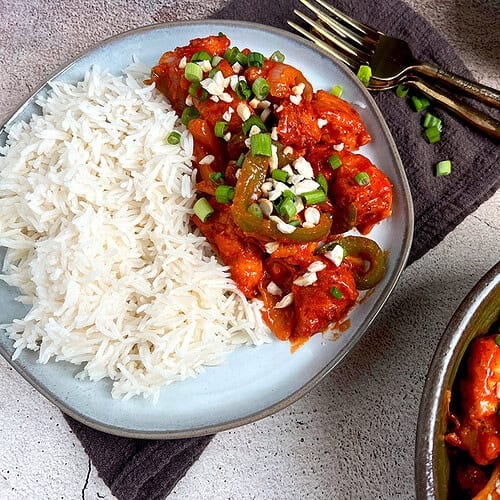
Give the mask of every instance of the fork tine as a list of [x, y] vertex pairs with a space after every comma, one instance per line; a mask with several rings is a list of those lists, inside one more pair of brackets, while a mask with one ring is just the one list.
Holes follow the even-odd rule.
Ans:
[[347, 65], [351, 70], [356, 71], [359, 67], [359, 63], [344, 53], [342, 53], [334, 48], [330, 45], [326, 43], [322, 40], [300, 26], [293, 22], [288, 20], [287, 22], [289, 26], [290, 26], [306, 38], [313, 42], [321, 48], [335, 57], [339, 59]]
[[325, 26], [316, 22], [298, 10], [294, 10], [294, 13], [332, 43], [336, 49], [356, 61], [356, 71], [360, 64], [369, 64], [370, 56], [365, 52], [358, 48], [356, 48], [349, 44], [332, 32], [324, 27]]
[[363, 35], [368, 36], [373, 39], [374, 42], [376, 42], [382, 33], [365, 24], [358, 21], [348, 16], [328, 3], [324, 0], [314, 0], [346, 25], [358, 31]]
[[[334, 31], [334, 32], [351, 42], [353, 42], [361, 47], [373, 50], [375, 49], [376, 43], [372, 38], [366, 35], [360, 35], [351, 28], [341, 24], [333, 18], [325, 13], [320, 9], [307, 0], [299, 0], [302, 4], [316, 14], [321, 21], [331, 27]], [[316, 0], [319, 4], [320, 0]]]

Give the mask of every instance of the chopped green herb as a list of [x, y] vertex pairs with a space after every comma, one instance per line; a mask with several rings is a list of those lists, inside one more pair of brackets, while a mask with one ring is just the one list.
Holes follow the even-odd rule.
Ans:
[[183, 111], [181, 117], [181, 121], [186, 127], [190, 121], [195, 118], [199, 117], [199, 113], [197, 109], [195, 107], [191, 106], [190, 107], [186, 107]]
[[439, 129], [436, 125], [431, 127], [427, 128], [423, 131], [427, 140], [430, 144], [433, 144], [439, 142], [441, 138], [441, 134]]
[[290, 221], [297, 213], [297, 209], [292, 200], [286, 197], [278, 207], [278, 212], [280, 216], [284, 218], [286, 222]]
[[213, 79], [218, 72], [221, 72], [220, 68], [216, 67], [211, 69], [208, 74], [208, 77]]
[[445, 160], [438, 162], [436, 165], [436, 176], [446, 176], [450, 174], [452, 170], [452, 164], [450, 160]]
[[424, 128], [437, 127], [441, 132], [442, 128], [442, 120], [428, 112], [424, 115], [423, 126]]
[[270, 86], [268, 82], [262, 77], [258, 77], [254, 82], [252, 85], [252, 91], [257, 99], [262, 100], [266, 98], [270, 91]]
[[235, 88], [235, 92], [236, 92], [238, 98], [242, 100], [247, 100], [251, 97], [252, 93], [251, 88], [250, 88], [245, 80], [239, 80]]
[[204, 222], [214, 213], [214, 209], [210, 204], [207, 199], [202, 197], [203, 198], [198, 199], [196, 203], [194, 204], [193, 209], [195, 214], [198, 218]]
[[191, 59], [192, 62], [196, 62], [206, 60], [211, 61], [212, 59], [212, 57], [208, 52], [204, 51], [200, 51], [195, 53], [194, 53]]
[[272, 156], [272, 143], [270, 134], [266, 133], [259, 133], [254, 135], [250, 136], [251, 146], [250, 148], [253, 155]]
[[223, 59], [223, 57], [217, 55], [212, 58], [211, 63], [212, 67], [215, 68]]
[[236, 62], [237, 62], [243, 66], [246, 66], [248, 63], [248, 56], [242, 52], [238, 52], [238, 53], [236, 56]]
[[251, 115], [242, 125], [242, 130], [245, 135], [248, 135], [251, 129], [254, 125], [258, 127], [261, 131], [266, 131], [266, 127], [264, 123], [260, 117], [256, 115]]
[[216, 188], [215, 197], [218, 203], [228, 204], [233, 199], [235, 190], [234, 187], [227, 185], [220, 185]]
[[254, 66], [260, 68], [262, 68], [264, 64], [264, 55], [260, 53], [256, 52], [250, 52], [248, 55], [248, 66]]
[[342, 161], [339, 156], [339, 155], [335, 153], [329, 157], [328, 160], [329, 163], [332, 169], [334, 169], [334, 170], [338, 168], [342, 165]]
[[276, 169], [272, 171], [271, 176], [274, 180], [281, 182], [286, 182], [288, 178], [289, 174], [285, 171], [280, 169]]
[[320, 186], [321, 188], [326, 194], [328, 191], [328, 184], [326, 179], [324, 175], [321, 172], [317, 174], [316, 181]]
[[361, 65], [358, 70], [357, 75], [358, 79], [362, 82], [365, 87], [368, 87], [372, 75], [372, 71], [370, 66], [366, 65]]
[[217, 121], [214, 127], [214, 133], [216, 137], [221, 138], [222, 138], [225, 134], [228, 124], [226, 121]]
[[334, 85], [336, 86], [333, 86], [330, 92], [333, 95], [340, 98], [342, 96], [343, 92], [343, 87], [339, 85]]
[[423, 96], [417, 97], [419, 96], [412, 96], [411, 98], [411, 102], [413, 107], [415, 111], [419, 112], [429, 107], [430, 105], [430, 100]]
[[168, 144], [175, 145], [179, 144], [180, 143], [181, 135], [180, 133], [176, 131], [172, 131], [167, 138], [167, 140]]
[[326, 196], [325, 192], [321, 189], [317, 189], [319, 190], [316, 190], [304, 193], [301, 195], [307, 205], [318, 204], [324, 203], [326, 200]]
[[185, 77], [188, 81], [193, 82], [199, 82], [202, 80], [203, 76], [203, 71], [201, 67], [197, 64], [192, 62], [188, 62], [185, 67], [184, 74]]
[[396, 95], [401, 98], [403, 98], [407, 97], [409, 92], [409, 88], [406, 86], [402, 84], [401, 84], [397, 86], [396, 91]]
[[237, 46], [229, 48], [228, 48], [224, 54], [224, 59], [226, 59], [231, 65], [235, 63], [237, 60], [237, 56], [240, 51]]
[[338, 299], [342, 299], [343, 297], [343, 293], [335, 286], [334, 286], [330, 288], [330, 293], [334, 298]]
[[241, 167], [245, 158], [245, 154], [243, 153], [241, 153], [236, 161], [236, 165], [239, 167]]
[[189, 95], [202, 101], [206, 100], [208, 97], [208, 92], [204, 89], [201, 86], [199, 82], [193, 82], [189, 87], [188, 91]]
[[221, 172], [212, 172], [209, 176], [210, 180], [215, 183], [217, 184], [219, 181], [224, 180], [224, 174]]
[[370, 178], [368, 174], [363, 171], [356, 174], [354, 178], [356, 183], [360, 186], [366, 186], [370, 184]]
[[250, 204], [247, 210], [252, 215], [259, 218], [263, 218], [263, 213], [260, 207], [257, 203], [253, 203], [251, 204]]
[[285, 55], [278, 50], [277, 50], [271, 54], [270, 59], [271, 60], [277, 62], [284, 62], [285, 60]]

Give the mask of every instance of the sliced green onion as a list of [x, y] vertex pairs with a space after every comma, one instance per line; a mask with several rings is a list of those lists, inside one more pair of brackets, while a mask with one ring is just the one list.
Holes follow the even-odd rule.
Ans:
[[285, 56], [283, 53], [278, 50], [277, 50], [273, 52], [270, 57], [270, 60], [277, 62], [284, 62], [285, 58]]
[[186, 126], [188, 125], [189, 121], [198, 117], [199, 117], [199, 113], [197, 109], [193, 106], [189, 106], [191, 107], [186, 107], [183, 111], [181, 117], [181, 122]]
[[291, 199], [287, 198], [285, 198], [280, 205], [279, 204], [278, 211], [279, 215], [285, 219], [285, 221], [290, 221], [297, 213], [297, 209], [295, 205]]
[[371, 181], [369, 176], [366, 172], [362, 171], [355, 175], [354, 179], [356, 183], [360, 186], [365, 186], [369, 185]]
[[216, 188], [215, 197], [218, 203], [228, 204], [233, 199], [235, 190], [234, 187], [226, 185], [220, 185]]
[[495, 342], [497, 346], [500, 346], [500, 335], [496, 335], [495, 338]]
[[325, 177], [322, 173], [318, 173], [317, 178], [316, 176], [316, 181], [320, 186], [322, 190], [326, 193], [327, 193], [328, 189], [328, 185], [327, 181]]
[[293, 192], [291, 190], [287, 189], [282, 193], [282, 197], [286, 199], [290, 199], [293, 200], [295, 196]]
[[406, 98], [409, 92], [409, 88], [406, 86], [402, 84], [401, 84], [396, 87], [396, 95], [401, 98]]
[[431, 144], [433, 144], [439, 142], [441, 138], [441, 134], [439, 128], [435, 126], [431, 126], [433, 127], [426, 128], [424, 131], [427, 141]]
[[334, 170], [338, 168], [342, 165], [342, 161], [339, 156], [339, 155], [335, 153], [329, 157], [328, 160], [329, 163], [332, 169], [334, 169]]
[[208, 92], [204, 89], [201, 86], [199, 82], [193, 82], [189, 87], [188, 92], [192, 97], [196, 98], [201, 101], [205, 101], [208, 97]]
[[250, 138], [251, 144], [251, 153], [254, 155], [272, 156], [272, 143], [270, 134], [266, 133], [253, 134]]
[[167, 140], [168, 144], [175, 145], [179, 144], [180, 143], [181, 135], [180, 133], [176, 131], [172, 131], [167, 138]]
[[256, 52], [250, 52], [248, 55], [248, 66], [255, 66], [259, 68], [262, 68], [264, 64], [264, 55], [260, 53]]
[[413, 107], [415, 111], [419, 112], [429, 107], [430, 103], [430, 102], [426, 97], [422, 96], [418, 97], [419, 96], [412, 96], [411, 98], [411, 102]]
[[253, 203], [249, 205], [247, 211], [252, 215], [259, 218], [263, 218], [263, 214], [262, 210], [258, 204], [257, 203]]
[[339, 85], [334, 85], [336, 86], [333, 86], [330, 92], [333, 95], [340, 98], [342, 96], [343, 92], [343, 87]]
[[221, 71], [220, 68], [216, 67], [211, 69], [208, 74], [208, 77], [213, 79], [216, 74]]
[[257, 99], [262, 100], [266, 98], [270, 91], [270, 86], [268, 82], [262, 77], [258, 77], [253, 83], [251, 88], [254, 94]]
[[239, 167], [241, 167], [243, 164], [245, 158], [245, 154], [243, 153], [241, 153], [236, 161], [236, 165]]
[[366, 65], [361, 65], [358, 70], [357, 75], [358, 79], [362, 82], [365, 87], [368, 87], [372, 75], [372, 71], [370, 66]]
[[231, 65], [235, 63], [237, 60], [237, 56], [239, 52], [240, 54], [240, 50], [236, 46], [234, 47], [228, 48], [224, 54], [224, 59], [226, 59]]
[[285, 171], [280, 169], [276, 169], [272, 171], [271, 176], [274, 180], [281, 182], [286, 182], [288, 178], [289, 174]]
[[287, 222], [290, 225], [297, 227], [299, 226], [301, 222], [297, 219], [294, 219]]
[[224, 135], [226, 131], [228, 124], [226, 121], [217, 121], [214, 127], [214, 133], [216, 137], [222, 138]]
[[214, 213], [214, 210], [207, 199], [202, 197], [202, 198], [198, 199], [196, 203], [194, 204], [193, 209], [195, 214], [198, 218], [204, 222]]
[[343, 297], [343, 293], [335, 286], [334, 286], [330, 288], [330, 293], [334, 298], [338, 299], [342, 299]]
[[450, 174], [452, 170], [452, 164], [450, 160], [445, 160], [438, 162], [436, 165], [436, 176], [445, 176]]
[[251, 97], [252, 93], [250, 88], [245, 80], [239, 80], [235, 88], [235, 91], [238, 98], [242, 100], [247, 100]]
[[254, 125], [258, 127], [261, 131], [266, 131], [266, 127], [264, 123], [260, 117], [256, 115], [251, 115], [242, 125], [242, 130], [245, 135], [248, 135], [251, 129]]
[[238, 53], [236, 56], [236, 63], [237, 61], [240, 65], [245, 66], [248, 64], [248, 56], [242, 52], [238, 52]]
[[442, 128], [442, 120], [428, 112], [424, 115], [423, 126], [425, 128], [433, 127], [433, 126], [437, 127], [441, 132]]
[[210, 180], [214, 183], [216, 184], [220, 181], [224, 179], [224, 174], [221, 172], [212, 172], [209, 176]]
[[321, 189], [317, 189], [319, 190], [316, 190], [304, 193], [301, 195], [307, 205], [324, 203], [326, 200], [326, 193]]
[[185, 67], [184, 74], [185, 77], [188, 81], [193, 82], [199, 82], [202, 80], [203, 76], [203, 71], [201, 67], [197, 64], [192, 62], [188, 62]]
[[201, 51], [194, 53], [192, 57], [191, 56], [191, 61], [194, 62], [200, 61], [207, 60], [211, 61], [212, 57], [208, 52], [204, 51]]
[[215, 68], [223, 59], [223, 57], [217, 55], [212, 58], [211, 63], [212, 67]]

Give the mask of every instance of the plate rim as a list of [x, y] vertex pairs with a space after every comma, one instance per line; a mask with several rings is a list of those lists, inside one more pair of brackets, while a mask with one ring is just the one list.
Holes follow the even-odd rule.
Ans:
[[178, 439], [204, 436], [252, 423], [280, 411], [300, 399], [310, 391], [327, 375], [342, 362], [364, 335], [387, 301], [400, 278], [408, 259], [412, 244], [414, 228], [414, 209], [410, 186], [395, 142], [381, 111], [371, 95], [344, 63], [308, 40], [283, 29], [258, 23], [214, 18], [150, 24], [127, 30], [103, 39], [81, 52], [67, 63], [60, 66], [46, 78], [44, 82], [26, 98], [21, 104], [0, 126], [0, 136], [6, 133], [6, 127], [17, 118], [39, 93], [61, 74], [67, 71], [82, 59], [93, 52], [122, 39], [135, 35], [152, 31], [187, 26], [199, 26], [222, 25], [238, 28], [250, 28], [255, 30], [268, 32], [293, 41], [323, 55], [328, 61], [339, 68], [363, 94], [383, 131], [401, 179], [402, 190], [405, 195], [401, 201], [408, 214], [402, 244], [402, 253], [398, 256], [399, 262], [371, 312], [363, 322], [362, 326], [354, 332], [348, 342], [339, 352], [335, 359], [326, 364], [317, 374], [292, 393], [264, 409], [258, 410], [250, 414], [221, 423], [182, 430], [158, 431], [135, 430], [103, 422], [81, 414], [77, 409], [68, 405], [21, 366], [11, 359], [10, 353], [0, 344], [0, 354], [15, 370], [41, 394], [65, 414], [90, 427], [103, 432], [122, 437], [145, 439]]

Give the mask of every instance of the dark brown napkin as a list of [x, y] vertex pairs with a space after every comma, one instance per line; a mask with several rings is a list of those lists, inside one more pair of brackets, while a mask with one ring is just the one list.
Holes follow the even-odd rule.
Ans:
[[[391, 91], [375, 96], [392, 132], [402, 158], [411, 187], [415, 209], [415, 234], [409, 262], [416, 260], [438, 243], [469, 214], [496, 191], [500, 184], [500, 170], [498, 166], [498, 148], [494, 142], [478, 134], [441, 111], [445, 124], [443, 139], [439, 144], [429, 145], [423, 140], [420, 119], [405, 100], [397, 98]], [[84, 446], [99, 474], [117, 498], [125, 500], [149, 500], [165, 498], [199, 456], [210, 440], [211, 436], [190, 439], [166, 441], [150, 440], [136, 440], [116, 437], [95, 431], [69, 418], [68, 422]], [[470, 73], [448, 43], [431, 25], [399, 0], [330, 0], [341, 10], [392, 35], [407, 39], [417, 57], [470, 78]], [[236, 0], [213, 17], [215, 18], [253, 21], [287, 29], [286, 20], [293, 17], [292, 10], [299, 5], [296, 0]], [[433, 164], [445, 158], [453, 161], [453, 174], [447, 177], [435, 178]]]

